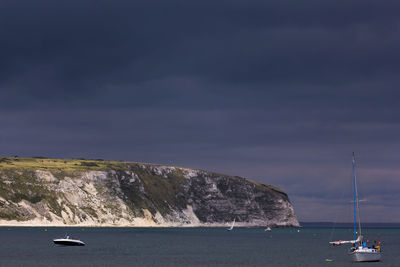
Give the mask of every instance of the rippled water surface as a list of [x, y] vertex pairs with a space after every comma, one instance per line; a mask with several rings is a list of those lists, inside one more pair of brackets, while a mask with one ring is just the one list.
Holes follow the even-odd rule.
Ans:
[[[157, 228], [24, 228], [0, 227], [0, 266], [164, 266], [277, 266], [400, 266], [400, 229], [389, 228], [379, 229], [371, 228], [365, 229], [364, 234], [372, 240], [376, 239], [379, 232], [384, 241], [382, 261], [377, 263], [352, 263], [347, 253], [348, 246], [330, 247], [327, 242], [331, 239], [347, 239], [352, 237], [351, 229], [341, 228], [334, 231], [330, 228], [302, 228], [299, 233], [296, 229], [274, 229], [268, 233], [261, 229], [235, 229], [229, 232], [221, 228], [201, 228], [179, 229]], [[62, 237], [67, 233], [73, 237], [82, 239], [87, 245], [83, 247], [58, 247], [52, 244], [52, 238]], [[326, 262], [330, 258], [333, 262]]]

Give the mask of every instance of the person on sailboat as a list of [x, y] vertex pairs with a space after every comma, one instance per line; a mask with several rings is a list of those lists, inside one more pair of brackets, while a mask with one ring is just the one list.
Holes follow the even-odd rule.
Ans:
[[381, 243], [379, 240], [377, 247], [376, 245], [376, 250], [379, 251], [381, 251]]

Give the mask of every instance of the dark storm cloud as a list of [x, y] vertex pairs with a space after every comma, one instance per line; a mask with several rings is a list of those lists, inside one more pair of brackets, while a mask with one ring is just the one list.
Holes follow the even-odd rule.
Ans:
[[[297, 91], [296, 86], [324, 86], [326, 91], [339, 90], [330, 86], [369, 79], [390, 78], [398, 72], [399, 54], [396, 49], [400, 44], [397, 3], [385, 4], [361, 1], [349, 3], [345, 1], [333, 2], [324, 4], [314, 1], [303, 4], [291, 1], [278, 3], [259, 1], [249, 3], [240, 1], [216, 3], [212, 2], [192, 3], [183, 1], [161, 2], [139, 2], [121, 1], [117, 3], [109, 1], [73, 1], [61, 3], [46, 1], [18, 3], [11, 1], [4, 4], [0, 14], [2, 24], [1, 37], [1, 78], [3, 85], [29, 94], [33, 97], [66, 100], [72, 92], [91, 99], [94, 93], [102, 93], [107, 84], [120, 86], [117, 91], [133, 95], [141, 89], [141, 82], [166, 79], [170, 77], [190, 77], [224, 83], [213, 90], [231, 91], [230, 84], [238, 82], [251, 85], [246, 90], [289, 91]], [[163, 89], [177, 95], [176, 89], [167, 87]], [[285, 88], [273, 89], [280, 84], [284, 84]], [[145, 97], [146, 104], [151, 101]]]
[[400, 5], [397, 1], [171, 1], [2, 1], [0, 6], [0, 141], [3, 155], [12, 155], [70, 157], [86, 157], [154, 162], [208, 169], [252, 178], [280, 186], [290, 194], [301, 220], [323, 219], [330, 214], [318, 212], [330, 205], [339, 210], [344, 204], [336, 199], [348, 177], [348, 156], [352, 150], [358, 151], [366, 165], [364, 193], [372, 197], [376, 206], [369, 205], [372, 216], [379, 214], [387, 220], [400, 220], [383, 214], [389, 214], [390, 208], [384, 203], [398, 203], [399, 199], [393, 189], [400, 185], [393, 177], [398, 174], [399, 115], [400, 27], [398, 13]]

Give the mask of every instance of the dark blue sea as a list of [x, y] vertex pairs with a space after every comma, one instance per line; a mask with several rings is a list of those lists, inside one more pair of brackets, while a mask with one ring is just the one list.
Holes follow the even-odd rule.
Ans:
[[[295, 229], [272, 229], [272, 233], [260, 228], [235, 228], [231, 233], [222, 228], [77, 228], [7, 227], [0, 227], [0, 266], [158, 266], [162, 267], [175, 266], [362, 266], [400, 266], [400, 228], [382, 227], [364, 229], [364, 235], [372, 241], [377, 238], [378, 234], [383, 242], [383, 254], [382, 261], [377, 263], [358, 263], [352, 262], [347, 254], [348, 246], [332, 247], [327, 244], [332, 239], [348, 239], [352, 237], [352, 229], [348, 227], [323, 227], [307, 226], [299, 230]], [[62, 237], [67, 233], [73, 238], [79, 238], [87, 244], [83, 247], [60, 247], [53, 245], [52, 239]], [[333, 260], [328, 263], [326, 259]]]

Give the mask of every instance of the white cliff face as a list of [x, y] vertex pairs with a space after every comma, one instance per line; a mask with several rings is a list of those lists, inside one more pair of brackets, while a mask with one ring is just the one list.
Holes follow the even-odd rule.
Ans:
[[126, 169], [121, 169], [98, 171], [82, 171], [66, 174], [61, 174], [54, 171], [34, 170], [24, 173], [14, 172], [0, 173], [0, 225], [46, 225], [62, 226], [66, 225], [85, 226], [227, 226], [235, 217], [238, 226], [299, 226], [291, 204], [285, 193], [275, 190], [271, 187], [237, 177], [233, 177], [202, 171], [176, 167], [128, 163]]

